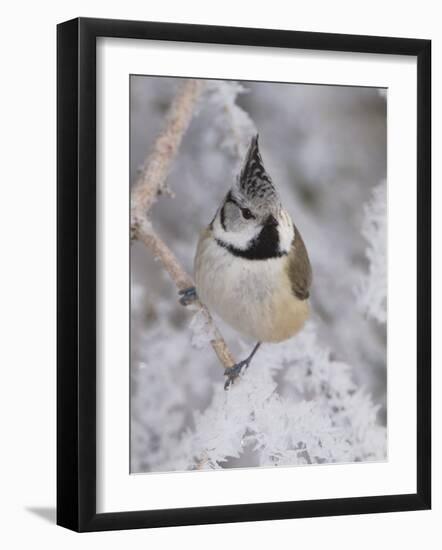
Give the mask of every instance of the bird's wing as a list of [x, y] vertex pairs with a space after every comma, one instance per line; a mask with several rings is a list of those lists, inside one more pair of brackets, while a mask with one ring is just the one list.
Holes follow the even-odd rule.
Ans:
[[309, 296], [309, 292], [312, 281], [312, 271], [307, 251], [301, 235], [294, 225], [295, 234], [292, 242], [291, 249], [288, 255], [288, 273], [293, 293], [299, 300], [306, 300]]

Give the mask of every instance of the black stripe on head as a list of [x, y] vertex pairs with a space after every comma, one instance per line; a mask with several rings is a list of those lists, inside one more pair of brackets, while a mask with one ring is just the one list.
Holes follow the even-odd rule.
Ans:
[[230, 190], [225, 200], [225, 203], [223, 204], [229, 203], [229, 202], [235, 205], [239, 208], [241, 208], [240, 204], [237, 201], [233, 196], [232, 191], [233, 190]]
[[243, 250], [235, 247], [219, 239], [216, 239], [217, 244], [230, 252], [235, 256], [251, 260], [264, 260], [281, 257], [288, 253], [280, 250], [279, 247], [279, 234], [276, 226], [272, 225], [265, 225], [256, 239], [252, 241], [247, 249]]
[[227, 231], [225, 223], [225, 204], [224, 204], [221, 209], [220, 214], [220, 222], [222, 227], [224, 231]]

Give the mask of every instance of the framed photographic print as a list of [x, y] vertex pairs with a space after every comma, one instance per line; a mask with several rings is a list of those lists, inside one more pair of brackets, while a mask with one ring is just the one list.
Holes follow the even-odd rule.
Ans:
[[91, 531], [429, 509], [431, 504], [430, 179], [430, 83], [431, 45], [429, 40], [79, 18], [58, 25], [58, 420], [57, 523], [72, 530]]

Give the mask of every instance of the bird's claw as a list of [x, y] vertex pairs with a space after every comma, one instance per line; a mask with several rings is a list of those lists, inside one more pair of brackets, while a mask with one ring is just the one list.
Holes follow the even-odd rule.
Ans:
[[227, 379], [224, 385], [224, 389], [226, 390], [233, 384], [240, 374], [243, 369], [248, 367], [249, 363], [247, 360], [243, 360], [229, 368], [225, 369], [224, 374], [227, 378]]
[[179, 300], [180, 304], [184, 306], [188, 306], [189, 305], [197, 300], [197, 296], [196, 289], [195, 287], [191, 287], [183, 290], [181, 290], [177, 293], [182, 296]]

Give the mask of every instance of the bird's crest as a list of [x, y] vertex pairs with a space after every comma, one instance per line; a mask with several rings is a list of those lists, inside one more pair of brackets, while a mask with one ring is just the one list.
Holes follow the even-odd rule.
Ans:
[[259, 151], [258, 140], [258, 134], [252, 138], [252, 139], [241, 170], [238, 182], [238, 186], [241, 193], [250, 200], [255, 203], [279, 204], [279, 197], [270, 177], [264, 167], [263, 161]]

